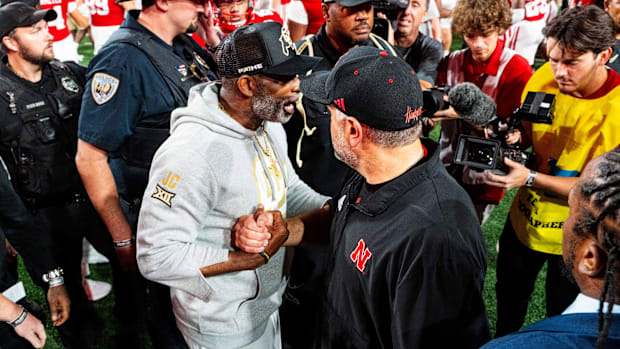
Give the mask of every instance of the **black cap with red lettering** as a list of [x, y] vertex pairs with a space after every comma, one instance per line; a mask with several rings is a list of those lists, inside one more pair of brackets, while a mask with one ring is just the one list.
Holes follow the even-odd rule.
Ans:
[[423, 97], [421, 88], [417, 77], [409, 64], [399, 57], [390, 54], [386, 51], [367, 46], [360, 46], [352, 49], [342, 56], [331, 71], [316, 72], [301, 80], [300, 87], [304, 97], [319, 103], [327, 105], [333, 105], [344, 113], [357, 119], [361, 122], [374, 128], [387, 131], [397, 131], [415, 126], [420, 121], [423, 107]]

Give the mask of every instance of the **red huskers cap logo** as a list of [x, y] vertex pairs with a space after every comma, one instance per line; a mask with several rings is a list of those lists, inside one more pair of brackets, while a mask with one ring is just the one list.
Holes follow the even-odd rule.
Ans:
[[340, 98], [336, 100], [335, 99], [334, 104], [335, 104], [344, 112], [346, 112], [345, 104], [344, 102], [344, 98]]
[[419, 107], [414, 111], [410, 106], [407, 106], [407, 111], [404, 116], [405, 116], [405, 123], [409, 123], [412, 121], [417, 121], [419, 117], [422, 113], [422, 109], [423, 108]]

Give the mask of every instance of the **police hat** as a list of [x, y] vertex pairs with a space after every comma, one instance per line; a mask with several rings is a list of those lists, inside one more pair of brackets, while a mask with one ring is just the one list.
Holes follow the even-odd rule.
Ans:
[[4, 6], [10, 3], [17, 2], [21, 2], [33, 7], [34, 9], [39, 3], [39, 1], [37, 0], [1, 0], [0, 3], [0, 7], [3, 6]]
[[56, 19], [57, 15], [55, 11], [51, 10], [38, 10], [22, 2], [13, 2], [1, 7], [0, 8], [0, 38], [2, 38], [18, 27], [28, 27], [33, 25], [43, 19], [49, 22]]

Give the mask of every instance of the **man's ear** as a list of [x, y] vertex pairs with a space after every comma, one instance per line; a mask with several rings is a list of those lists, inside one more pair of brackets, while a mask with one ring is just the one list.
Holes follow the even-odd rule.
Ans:
[[363, 135], [363, 126], [357, 119], [353, 117], [347, 116], [344, 122], [344, 134], [345, 138], [351, 147], [352, 148], [359, 146], [361, 144]]
[[605, 255], [594, 239], [585, 239], [580, 242], [575, 255], [575, 262], [577, 265], [577, 271], [581, 274], [585, 275], [591, 278], [598, 278], [605, 274], [605, 268], [607, 261]]
[[602, 51], [598, 54], [599, 58], [599, 65], [602, 66], [606, 64], [611, 56], [612, 50], [612, 48], [608, 48]]
[[329, 20], [329, 5], [324, 3], [322, 3], [321, 6], [322, 14], [324, 19], [327, 21]]
[[168, 0], [155, 0], [155, 6], [160, 10], [164, 12], [167, 12], [169, 7]]
[[240, 93], [246, 97], [253, 97], [255, 93], [257, 86], [256, 87], [256, 82], [251, 76], [247, 75], [243, 75], [237, 79], [237, 87]]
[[6, 48], [7, 48], [12, 51], [16, 51], [18, 50], [18, 46], [16, 40], [12, 39], [7, 35], [2, 38], [2, 42]]

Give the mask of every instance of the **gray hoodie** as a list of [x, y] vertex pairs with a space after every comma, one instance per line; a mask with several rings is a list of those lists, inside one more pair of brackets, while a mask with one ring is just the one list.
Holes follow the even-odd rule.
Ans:
[[[146, 278], [169, 286], [177, 324], [184, 335], [205, 346], [231, 348], [251, 344], [264, 333], [268, 317], [278, 310], [286, 282], [283, 271], [285, 249], [281, 248], [266, 265], [252, 271], [242, 271], [206, 278], [199, 272], [202, 267], [226, 261], [231, 247], [231, 228], [239, 216], [254, 212], [259, 203], [264, 203], [267, 209], [277, 209], [290, 216], [321, 207], [328, 199], [316, 193], [298, 178], [287, 157], [286, 136], [280, 123], [264, 122], [264, 133], [260, 127], [256, 136], [218, 108], [218, 84], [211, 83], [194, 86], [190, 92], [188, 106], [174, 110], [171, 120], [171, 135], [156, 152], [150, 169], [148, 186], [144, 195], [138, 223], [137, 256], [139, 269]], [[278, 179], [274, 172], [262, 170], [270, 166], [270, 159], [264, 155], [266, 138], [276, 155], [283, 178]]]

